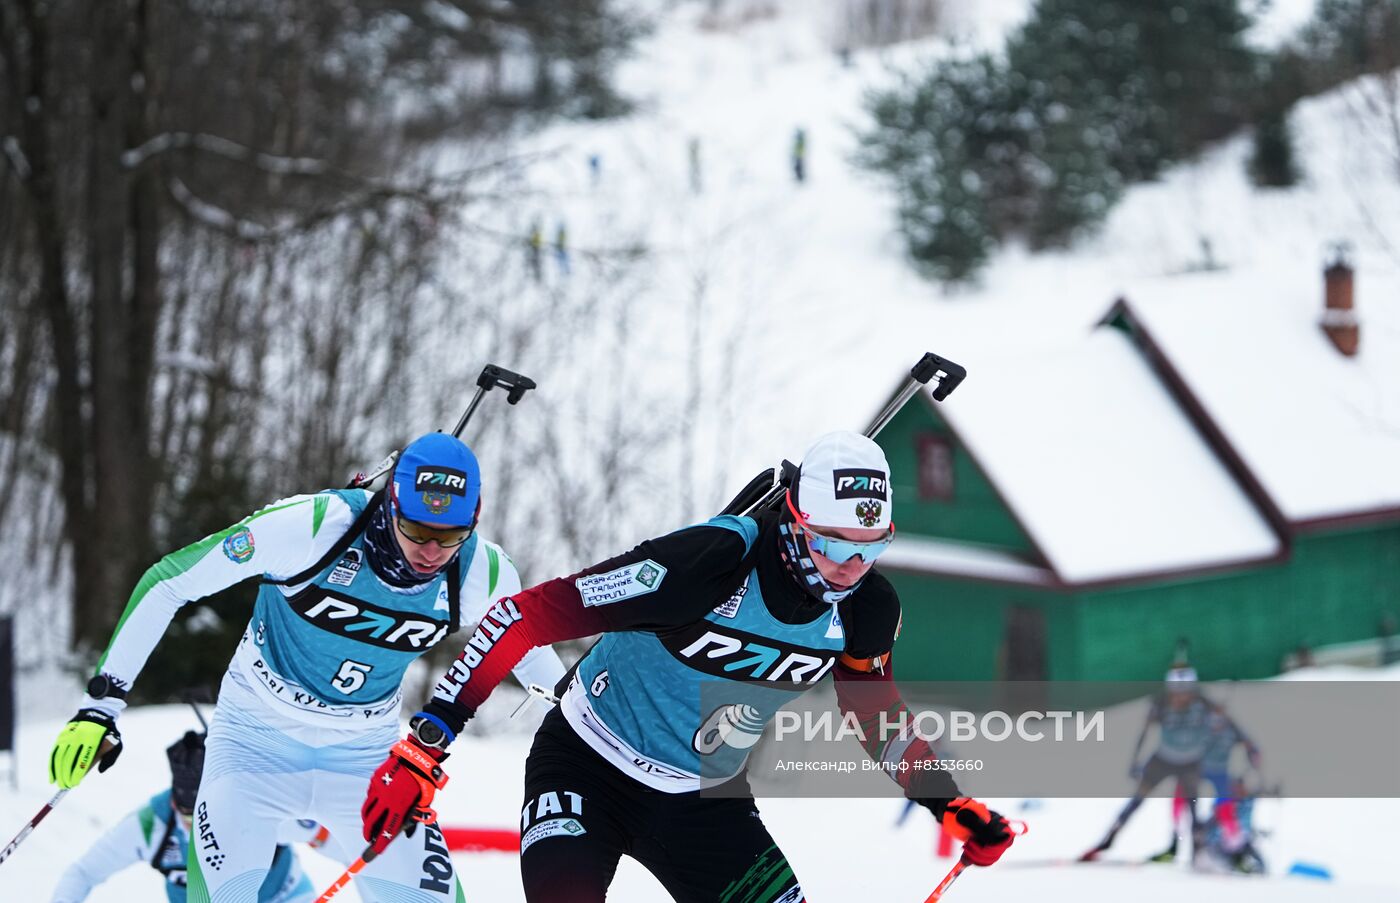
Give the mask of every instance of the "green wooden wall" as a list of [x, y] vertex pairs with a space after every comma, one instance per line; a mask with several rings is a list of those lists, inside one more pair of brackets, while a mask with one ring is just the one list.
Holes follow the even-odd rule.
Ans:
[[1400, 617], [1400, 525], [1300, 537], [1289, 562], [1215, 576], [1078, 593], [1022, 588], [943, 577], [889, 573], [903, 603], [904, 623], [896, 657], [896, 674], [902, 679], [939, 680], [996, 680], [1007, 609], [1014, 605], [1040, 607], [1046, 614], [1049, 680], [1157, 681], [1169, 664], [1178, 636], [1189, 640], [1192, 661], [1204, 679], [1249, 679], [1277, 674], [1282, 658], [1303, 643], [1311, 647], [1374, 637], [1385, 614]]
[[[1302, 644], [1316, 646], [1374, 637], [1385, 614], [1400, 617], [1400, 524], [1297, 536], [1288, 562], [1222, 574], [1093, 591], [1070, 592], [1010, 586], [955, 578], [888, 573], [903, 601], [904, 625], [896, 656], [896, 675], [905, 680], [989, 680], [1001, 677], [1000, 660], [1008, 610], [1015, 605], [1042, 609], [1045, 615], [1049, 680], [1158, 680], [1169, 665], [1178, 636], [1188, 638], [1193, 662], [1204, 679], [1244, 679], [1275, 675], [1284, 656]], [[879, 437], [891, 464], [897, 529], [904, 532], [989, 546], [1035, 559], [1032, 544], [990, 484], [935, 411], [917, 400], [898, 414]], [[919, 499], [917, 441], [921, 432], [948, 436], [954, 448], [954, 496], [949, 500]]]
[[903, 609], [903, 624], [895, 655], [895, 677], [905, 680], [995, 680], [1003, 676], [999, 666], [1007, 610], [1014, 605], [1038, 607], [1045, 611], [1048, 646], [1048, 680], [1076, 680], [1073, 666], [1079, 656], [1079, 635], [1075, 629], [1074, 608], [1070, 598], [1048, 592], [952, 578], [904, 574], [883, 571], [898, 591]]
[[1400, 615], [1400, 525], [1298, 537], [1289, 562], [1216, 577], [1087, 594], [1077, 599], [1083, 667], [1090, 674], [1101, 672], [1129, 676], [1115, 679], [1156, 679], [1176, 635], [1189, 638], [1193, 662], [1204, 679], [1259, 678], [1277, 673], [1283, 657], [1303, 643], [1311, 647], [1377, 636], [1381, 618], [1388, 613]]

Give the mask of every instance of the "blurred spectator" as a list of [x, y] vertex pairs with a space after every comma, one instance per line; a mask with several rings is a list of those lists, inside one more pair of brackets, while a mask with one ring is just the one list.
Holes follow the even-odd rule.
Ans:
[[569, 275], [571, 271], [570, 258], [567, 241], [567, 229], [565, 224], [562, 220], [558, 225], [555, 236], [554, 250], [557, 263], [561, 274], [565, 276]]
[[699, 194], [703, 191], [702, 166], [700, 152], [700, 139], [693, 135], [688, 141], [688, 153], [690, 186], [693, 193]]
[[795, 180], [799, 183], [804, 183], [806, 176], [806, 166], [807, 140], [804, 128], [798, 127], [794, 134], [791, 155], [791, 161]]
[[532, 276], [537, 282], [542, 280], [542, 270], [543, 238], [542, 227], [538, 219], [532, 222], [528, 239], [529, 261]]

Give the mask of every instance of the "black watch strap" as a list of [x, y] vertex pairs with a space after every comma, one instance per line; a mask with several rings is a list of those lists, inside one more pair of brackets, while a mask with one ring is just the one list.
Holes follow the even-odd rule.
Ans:
[[94, 699], [112, 698], [122, 700], [127, 699], [127, 692], [122, 682], [104, 673], [94, 676], [88, 683], [86, 689], [87, 695]]

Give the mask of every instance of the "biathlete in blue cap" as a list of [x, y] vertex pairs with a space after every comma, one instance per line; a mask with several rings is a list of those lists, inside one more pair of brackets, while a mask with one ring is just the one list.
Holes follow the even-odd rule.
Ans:
[[[63, 788], [75, 787], [95, 762], [103, 772], [115, 762], [121, 747], [116, 725], [130, 687], [181, 606], [254, 577], [261, 582], [251, 619], [225, 675], [210, 730], [188, 859], [189, 903], [254, 901], [273, 858], [280, 824], [291, 819], [314, 819], [329, 830], [336, 856], [348, 862], [359, 854], [360, 808], [367, 782], [398, 738], [402, 680], [408, 664], [464, 626], [469, 632], [522, 586], [515, 566], [502, 550], [477, 532], [482, 486], [479, 464], [469, 448], [453, 436], [434, 432], [405, 448], [384, 490], [330, 490], [282, 499], [217, 533], [162, 558], [139, 580], [77, 712], [61, 732], [50, 757], [50, 780]], [[430, 824], [369, 863], [356, 881], [364, 900], [454, 901], [457, 880], [440, 831]], [[543, 648], [521, 660], [513, 670], [522, 683], [552, 686], [565, 672], [553, 650]]]

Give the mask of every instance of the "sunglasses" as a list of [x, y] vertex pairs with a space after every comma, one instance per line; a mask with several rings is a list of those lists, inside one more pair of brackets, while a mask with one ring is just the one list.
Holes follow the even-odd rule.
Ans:
[[399, 513], [395, 513], [396, 525], [404, 537], [414, 544], [422, 545], [434, 540], [443, 548], [457, 547], [465, 543], [474, 531], [475, 525], [458, 528], [435, 528], [406, 518]]
[[836, 564], [842, 564], [859, 555], [866, 564], [871, 564], [888, 548], [894, 537], [895, 531], [892, 523], [886, 535], [880, 539], [869, 542], [857, 542], [829, 536], [819, 533], [802, 517], [793, 504], [790, 490], [786, 496], [786, 503], [796, 522], [806, 534], [808, 545], [811, 551], [824, 557]]

